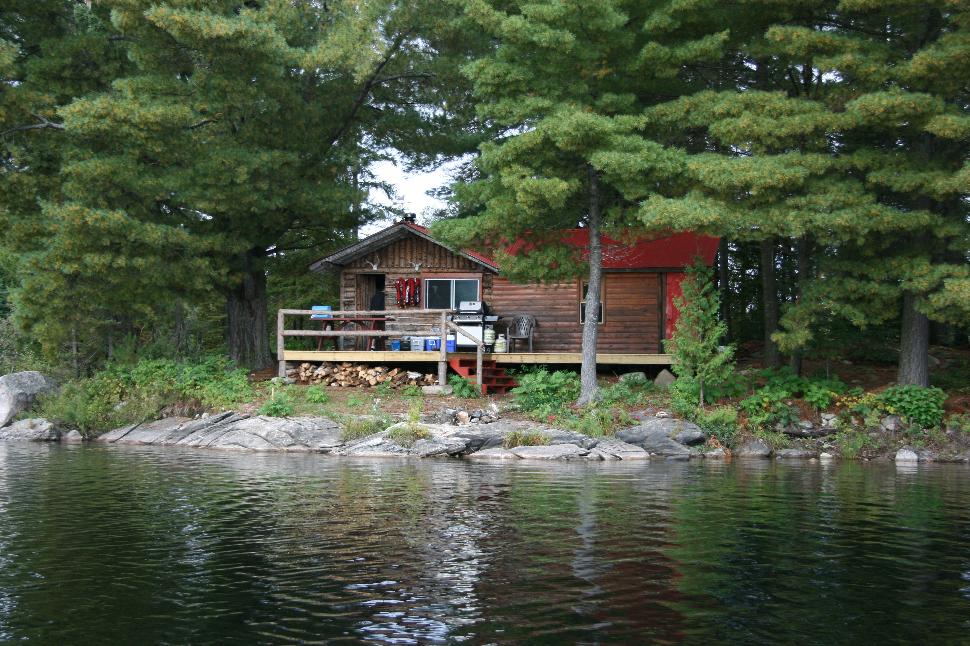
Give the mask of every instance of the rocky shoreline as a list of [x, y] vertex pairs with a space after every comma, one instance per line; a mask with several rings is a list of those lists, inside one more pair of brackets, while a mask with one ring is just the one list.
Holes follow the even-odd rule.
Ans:
[[[336, 456], [375, 457], [460, 458], [478, 460], [574, 460], [595, 461], [660, 459], [675, 460], [741, 458], [797, 460], [832, 460], [834, 455], [812, 450], [793, 448], [774, 451], [760, 439], [749, 440], [733, 451], [708, 446], [706, 435], [693, 423], [669, 417], [649, 417], [611, 437], [595, 437], [526, 421], [499, 420], [496, 413], [470, 418], [447, 410], [435, 417], [446, 421], [399, 422], [380, 432], [357, 439], [345, 440], [341, 424], [324, 417], [275, 418], [230, 411], [196, 418], [172, 417], [113, 430], [88, 441], [98, 444], [169, 446], [225, 450], [318, 453]], [[63, 431], [46, 419], [24, 419], [0, 429], [0, 440], [13, 441], [80, 442], [87, 441], [76, 431]], [[944, 461], [909, 447], [902, 447], [892, 458], [899, 462]], [[419, 437], [412, 442], [399, 442], [401, 429]], [[530, 438], [529, 444], [517, 445], [516, 438]], [[970, 462], [970, 455], [947, 461]]]

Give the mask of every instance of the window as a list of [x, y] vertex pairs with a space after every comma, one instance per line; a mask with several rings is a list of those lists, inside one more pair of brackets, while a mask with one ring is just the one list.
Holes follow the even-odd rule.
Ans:
[[479, 289], [480, 281], [476, 279], [425, 279], [425, 307], [429, 309], [456, 309], [461, 301], [479, 301]]
[[[586, 319], [586, 301], [589, 285], [587, 281], [582, 281], [582, 296], [580, 302], [580, 306], [579, 319], [581, 324], [584, 324]], [[600, 301], [598, 311], [598, 324], [602, 324], [604, 321], [604, 305], [603, 301], [604, 295], [604, 291], [601, 284], [600, 297]]]

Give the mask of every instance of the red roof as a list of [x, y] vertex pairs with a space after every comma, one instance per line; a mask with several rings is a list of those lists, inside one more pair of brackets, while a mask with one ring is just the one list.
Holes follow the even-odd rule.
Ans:
[[[602, 236], [603, 258], [603, 268], [609, 270], [621, 270], [663, 268], [677, 268], [690, 266], [696, 257], [700, 257], [709, 265], [713, 263], [719, 242], [718, 238], [687, 232], [657, 237], [646, 238], [630, 243], [625, 243], [605, 235]], [[566, 244], [580, 248], [586, 248], [589, 238], [588, 229], [578, 228], [565, 231], [562, 240]], [[527, 245], [521, 240], [517, 240], [509, 249], [509, 253], [514, 254]]]

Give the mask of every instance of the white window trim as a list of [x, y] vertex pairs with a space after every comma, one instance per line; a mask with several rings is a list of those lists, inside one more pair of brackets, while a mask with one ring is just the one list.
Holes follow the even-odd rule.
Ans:
[[449, 297], [450, 305], [449, 309], [457, 309], [459, 303], [455, 303], [455, 281], [476, 281], [476, 299], [480, 299], [481, 293], [481, 279], [472, 277], [443, 277], [439, 278], [435, 277], [428, 277], [423, 280], [424, 296], [424, 302], [426, 307], [428, 307], [428, 295], [429, 281], [446, 281], [450, 282], [450, 288]]
[[[580, 325], [585, 325], [584, 316], [586, 308], [585, 287], [589, 281], [581, 278], [579, 288], [579, 294], [580, 298], [579, 307], [578, 318]], [[605, 288], [604, 290], [605, 280], [602, 280], [600, 284], [600, 292], [599, 315], [598, 325], [603, 325], [606, 323]]]

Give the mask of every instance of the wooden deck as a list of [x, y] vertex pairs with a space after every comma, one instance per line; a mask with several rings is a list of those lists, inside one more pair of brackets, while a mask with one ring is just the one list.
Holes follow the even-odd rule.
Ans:
[[[282, 360], [289, 362], [315, 362], [398, 363], [435, 362], [440, 360], [440, 351], [397, 351], [306, 351], [286, 350]], [[514, 352], [485, 354], [485, 359], [500, 364], [522, 364], [579, 365], [581, 361], [581, 353], [541, 353]], [[671, 357], [667, 354], [599, 353], [597, 357], [597, 365], [670, 365]], [[448, 354], [448, 358], [466, 358], [475, 359], [477, 353], [453, 352]]]

